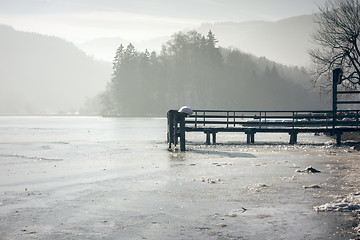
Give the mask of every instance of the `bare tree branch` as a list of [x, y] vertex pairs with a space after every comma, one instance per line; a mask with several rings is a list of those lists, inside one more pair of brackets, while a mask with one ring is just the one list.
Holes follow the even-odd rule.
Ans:
[[326, 86], [331, 86], [331, 84], [325, 84], [326, 81], [331, 83], [332, 70], [339, 67], [343, 69], [343, 80], [346, 80], [343, 85], [351, 88], [360, 86], [360, 51], [359, 47], [360, 23], [360, 0], [330, 0], [323, 5], [319, 7], [320, 12], [317, 16], [315, 20], [318, 25], [318, 28], [316, 32], [312, 37], [318, 48], [310, 51], [309, 52], [313, 62], [314, 66], [312, 74], [314, 82], [321, 85], [322, 89]]

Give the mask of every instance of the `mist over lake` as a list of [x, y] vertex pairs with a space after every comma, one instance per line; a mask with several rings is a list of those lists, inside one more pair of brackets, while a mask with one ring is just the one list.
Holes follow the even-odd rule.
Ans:
[[[104, 39], [93, 45], [97, 50], [88, 49], [60, 38], [22, 31], [4, 25], [0, 26], [0, 32], [3, 36], [0, 47], [3, 53], [0, 57], [2, 68], [0, 75], [2, 85], [0, 97], [0, 115], [110, 115], [133, 116], [163, 116], [170, 109], [177, 109], [186, 104], [195, 109], [267, 110], [319, 110], [330, 106], [326, 96], [319, 96], [319, 89], [312, 87], [303, 55], [311, 46], [308, 39], [314, 28], [313, 16], [309, 15], [299, 18], [293, 18], [279, 22], [204, 24], [196, 30], [175, 32], [165, 38], [158, 38], [156, 44], [148, 47], [137, 41], [132, 42], [119, 38]], [[282, 60], [282, 55], [294, 59], [302, 59], [303, 65], [295, 65], [291, 60]], [[267, 34], [271, 41], [261, 37], [262, 28], [278, 34]], [[292, 47], [285, 44], [284, 40], [297, 46], [294, 51], [286, 50]], [[109, 55], [106, 59], [99, 57], [102, 53]], [[298, 30], [295, 34], [291, 33], [294, 28]], [[281, 37], [289, 33], [287, 38]]]

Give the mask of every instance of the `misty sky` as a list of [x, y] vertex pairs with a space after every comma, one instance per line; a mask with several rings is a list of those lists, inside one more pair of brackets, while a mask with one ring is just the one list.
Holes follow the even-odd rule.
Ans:
[[293, 16], [316, 13], [319, 5], [326, 0], [0, 0], [0, 24], [10, 25], [19, 30], [27, 31], [56, 36], [78, 43], [101, 37], [119, 37], [132, 41], [139, 41], [172, 34], [177, 31], [196, 28], [203, 22], [217, 22], [234, 21], [239, 22], [257, 20], [274, 21]]

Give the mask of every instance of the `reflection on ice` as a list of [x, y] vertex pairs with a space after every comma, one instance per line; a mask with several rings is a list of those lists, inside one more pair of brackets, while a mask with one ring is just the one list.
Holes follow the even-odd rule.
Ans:
[[223, 151], [204, 149], [205, 150], [195, 149], [189, 149], [188, 152], [193, 153], [195, 153], [205, 155], [213, 155], [221, 157], [234, 158], [255, 158], [257, 157], [253, 154], [248, 153], [244, 153], [229, 151]]

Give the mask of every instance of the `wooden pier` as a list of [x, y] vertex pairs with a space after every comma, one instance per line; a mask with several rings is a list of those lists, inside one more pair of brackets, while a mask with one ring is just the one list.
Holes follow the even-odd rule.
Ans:
[[246, 134], [246, 140], [247, 144], [251, 144], [255, 143], [255, 137], [256, 133], [288, 133], [290, 138], [289, 143], [296, 144], [298, 134], [303, 133], [323, 133], [331, 135], [336, 135], [337, 144], [341, 145], [341, 137], [344, 132], [360, 132], [360, 110], [344, 111], [339, 112], [334, 116], [332, 111], [227, 111], [205, 110], [194, 110], [193, 114], [188, 116], [175, 110], [168, 111], [168, 138], [169, 148], [177, 145], [180, 141], [180, 150], [185, 152], [185, 136], [186, 132], [203, 132], [206, 136], [205, 144], [216, 144], [216, 134], [222, 132], [241, 132]]
[[194, 110], [191, 115], [179, 112], [176, 110], [171, 110], [167, 113], [168, 125], [167, 140], [170, 148], [177, 146], [180, 141], [180, 150], [184, 152], [186, 148], [185, 139], [186, 132], [203, 132], [206, 136], [206, 144], [211, 144], [211, 136], [212, 138], [212, 144], [216, 144], [216, 134], [222, 132], [242, 132], [246, 134], [246, 140], [247, 144], [251, 144], [255, 143], [255, 137], [256, 133], [288, 133], [290, 137], [289, 144], [297, 144], [297, 137], [299, 133], [323, 133], [335, 136], [337, 144], [341, 145], [341, 137], [344, 132], [360, 132], [360, 110], [346, 110], [338, 111], [338, 104], [360, 104], [360, 101], [338, 101], [338, 95], [343, 94], [359, 94], [359, 91], [337, 91], [337, 87], [341, 82], [341, 78], [342, 72], [340, 68], [333, 71], [333, 109], [330, 111], [237, 111], [215, 110]]

